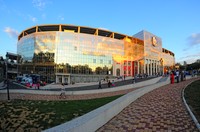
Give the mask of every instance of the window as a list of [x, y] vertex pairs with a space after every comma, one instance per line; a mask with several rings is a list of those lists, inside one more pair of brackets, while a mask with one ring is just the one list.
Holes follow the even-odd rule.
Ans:
[[96, 59], [93, 59], [93, 63], [96, 63]]
[[77, 46], [74, 46], [74, 50], [77, 51]]
[[111, 60], [109, 60], [108, 63], [111, 64]]
[[131, 74], [131, 71], [128, 71], [128, 74]]
[[103, 60], [101, 58], [100, 63], [101, 64], [103, 64]]

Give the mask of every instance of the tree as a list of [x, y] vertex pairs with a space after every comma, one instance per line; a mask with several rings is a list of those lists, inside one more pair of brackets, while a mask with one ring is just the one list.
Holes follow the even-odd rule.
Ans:
[[197, 58], [196, 63], [200, 63], [200, 59], [198, 59]]

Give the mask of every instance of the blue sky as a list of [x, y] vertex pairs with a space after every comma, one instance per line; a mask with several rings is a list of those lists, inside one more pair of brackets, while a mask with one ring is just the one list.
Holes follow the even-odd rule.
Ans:
[[17, 47], [17, 35], [25, 29], [36, 25], [47, 24], [68, 24], [92, 27], [97, 28], [104, 28], [111, 31], [126, 34], [131, 36], [142, 30], [146, 30], [162, 38], [163, 47], [175, 53], [176, 62], [181, 62], [186, 61], [189, 63], [193, 62], [200, 58], [200, 7], [199, 9], [200, 1], [198, 0], [133, 0], [64, 0], [0, 0], [0, 56], [5, 56], [6, 52], [12, 52], [16, 53]]

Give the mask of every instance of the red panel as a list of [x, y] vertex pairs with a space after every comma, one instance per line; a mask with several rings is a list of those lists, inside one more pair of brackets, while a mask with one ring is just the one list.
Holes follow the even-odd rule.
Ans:
[[132, 61], [132, 76], [136, 75], [135, 74], [134, 67], [134, 61]]

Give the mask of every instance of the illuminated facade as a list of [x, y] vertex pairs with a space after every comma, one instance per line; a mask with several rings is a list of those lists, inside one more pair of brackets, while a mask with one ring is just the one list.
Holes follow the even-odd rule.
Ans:
[[[162, 40], [154, 35], [153, 34], [154, 41], [150, 35], [148, 40], [142, 31], [133, 37], [101, 29], [68, 25], [42, 25], [40, 26], [36, 26], [23, 31], [18, 38], [17, 50], [18, 54], [22, 56], [22, 64], [19, 70], [22, 73], [33, 73], [40, 74], [42, 80], [49, 82], [53, 82], [53, 81], [65, 83], [78, 82], [86, 82], [97, 81], [108, 76], [133, 76], [136, 74], [143, 74], [154, 75], [159, 72], [163, 74], [165, 65], [170, 67], [174, 65], [174, 54], [167, 50], [162, 48]], [[173, 63], [167, 62], [168, 58], [172, 59]], [[171, 54], [169, 54], [164, 51], [167, 51]]]
[[144, 73], [150, 75], [155, 75], [160, 73], [162, 74], [173, 69], [175, 65], [175, 62], [174, 53], [166, 49], [162, 48], [162, 39], [159, 37], [149, 32], [145, 31], [142, 31], [134, 35], [134, 37], [141, 39], [144, 41], [144, 54], [142, 59], [138, 61], [140, 62], [142, 71], [140, 71], [140, 73]]

